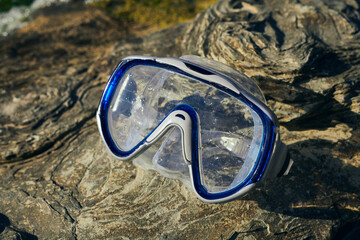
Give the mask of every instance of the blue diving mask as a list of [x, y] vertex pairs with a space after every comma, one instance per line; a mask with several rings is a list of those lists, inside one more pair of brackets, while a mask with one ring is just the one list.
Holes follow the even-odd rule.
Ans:
[[287, 147], [280, 141], [279, 126], [276, 116], [265, 104], [265, 98], [257, 85], [251, 79], [232, 68], [223, 64], [209, 59], [193, 56], [184, 56], [180, 58], [161, 58], [146, 56], [131, 56], [122, 60], [112, 74], [105, 88], [97, 113], [98, 128], [105, 143], [113, 156], [121, 160], [144, 156], [147, 149], [152, 149], [151, 164], [159, 173], [167, 177], [179, 179], [192, 188], [199, 199], [205, 202], [214, 203], [230, 201], [246, 193], [262, 180], [287, 174], [293, 162], [287, 156]]

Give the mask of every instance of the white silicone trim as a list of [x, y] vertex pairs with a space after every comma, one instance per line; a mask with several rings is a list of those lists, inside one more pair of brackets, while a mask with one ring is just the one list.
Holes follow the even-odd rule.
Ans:
[[146, 141], [149, 145], [153, 143], [159, 139], [169, 128], [175, 126], [179, 128], [181, 132], [182, 140], [182, 144], [183, 154], [184, 158], [188, 164], [192, 162], [192, 139], [191, 135], [192, 131], [192, 123], [191, 118], [188, 113], [182, 110], [175, 110], [168, 115], [162, 122], [159, 126], [157, 126], [153, 132], [148, 136]]
[[237, 87], [227, 80], [221, 77], [214, 74], [215, 75], [205, 75], [198, 72], [194, 71], [186, 66], [183, 61], [180, 60], [175, 58], [157, 58], [156, 61], [160, 63], [169, 64], [177, 67], [185, 72], [187, 72], [194, 76], [198, 77], [202, 79], [205, 79], [211, 82], [216, 83], [225, 87], [239, 94], [240, 92]]

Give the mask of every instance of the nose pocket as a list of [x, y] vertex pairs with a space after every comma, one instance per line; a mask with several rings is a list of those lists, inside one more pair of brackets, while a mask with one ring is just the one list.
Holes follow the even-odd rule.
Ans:
[[162, 143], [160, 147], [154, 156], [152, 162], [155, 167], [161, 174], [166, 175], [170, 175], [178, 173], [184, 174], [189, 172], [188, 167], [185, 161], [182, 153], [181, 134], [180, 129], [174, 126], [170, 133], [168, 136]]

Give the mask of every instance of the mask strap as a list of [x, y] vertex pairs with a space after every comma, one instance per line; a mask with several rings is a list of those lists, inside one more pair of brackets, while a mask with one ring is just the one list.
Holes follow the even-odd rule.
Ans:
[[277, 177], [282, 177], [280, 176], [288, 175], [289, 172], [294, 162], [290, 157], [290, 155], [291, 154], [287, 153], [286, 158], [284, 164], [282, 168], [278, 174]]

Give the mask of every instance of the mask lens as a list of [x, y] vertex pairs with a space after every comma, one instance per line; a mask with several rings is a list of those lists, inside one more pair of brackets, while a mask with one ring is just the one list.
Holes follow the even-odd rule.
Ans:
[[[263, 131], [261, 120], [256, 113], [251, 110], [246, 109], [247, 114], [248, 113], [252, 115], [241, 123], [243, 127], [238, 129], [230, 128], [223, 127], [222, 131], [212, 131], [202, 130], [202, 157], [200, 161], [201, 177], [202, 184], [203, 184], [209, 193], [217, 193], [229, 190], [240, 184], [248, 177], [256, 162], [260, 151]], [[228, 115], [223, 117], [236, 121], [236, 117]]]
[[[242, 102], [234, 97], [212, 86], [178, 73], [152, 66], [136, 65], [129, 69], [123, 75], [112, 98], [108, 114], [109, 128], [112, 139], [121, 150], [128, 151], [132, 149], [150, 133], [173, 108], [180, 104], [188, 104], [194, 108], [200, 118], [200, 139], [202, 145], [199, 170], [202, 185], [211, 193], [219, 193], [235, 187], [243, 182], [251, 172], [255, 165], [260, 151], [263, 134], [263, 126], [258, 114]], [[180, 135], [177, 129], [171, 134], [164, 141], [156, 155], [154, 164], [162, 168], [168, 168], [167, 172], [176, 171], [183, 171], [186, 167], [185, 163], [173, 163], [183, 157], [178, 150], [182, 148], [179, 142], [175, 147], [171, 147]]]
[[159, 112], [156, 107], [159, 103], [153, 103], [156, 98], [156, 93], [164, 86], [162, 86], [170, 73], [155, 67], [152, 67], [137, 65], [128, 70], [123, 76], [112, 99], [108, 113], [109, 125], [109, 129], [112, 137], [115, 141], [116, 145], [123, 151], [128, 151], [133, 148], [151, 132], [166, 115], [165, 113]]

